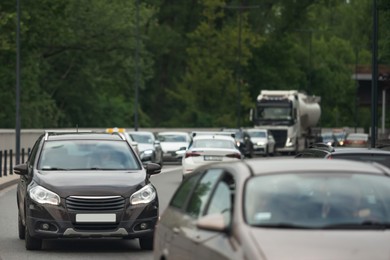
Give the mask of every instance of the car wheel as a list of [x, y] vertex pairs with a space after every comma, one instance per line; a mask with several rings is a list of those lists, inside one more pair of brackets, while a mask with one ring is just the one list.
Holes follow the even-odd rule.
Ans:
[[153, 250], [153, 237], [145, 237], [143, 238], [139, 238], [139, 244], [141, 249], [144, 250]]
[[25, 228], [25, 246], [27, 250], [40, 250], [42, 247], [42, 239], [36, 238], [31, 236], [28, 229], [28, 225], [26, 225]]
[[18, 213], [18, 231], [19, 239], [25, 239], [25, 227], [22, 222], [22, 220], [20, 216], [20, 213]]

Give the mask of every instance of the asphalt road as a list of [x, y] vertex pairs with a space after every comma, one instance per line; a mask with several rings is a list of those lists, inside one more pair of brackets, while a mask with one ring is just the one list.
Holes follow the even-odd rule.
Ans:
[[[39, 251], [26, 251], [24, 241], [18, 238], [17, 223], [16, 188], [16, 184], [10, 187], [0, 191], [0, 260], [36, 260], [51, 259], [55, 260], [64, 259], [70, 260], [77, 259], [143, 259], [148, 260], [153, 259], [152, 251], [142, 251], [139, 247], [138, 240], [108, 239], [92, 239], [84, 240], [78, 239], [56, 240], [46, 240], [43, 244], [43, 250]], [[160, 213], [165, 209], [172, 195], [181, 181], [181, 165], [164, 165], [163, 170], [160, 174], [151, 177], [151, 180], [158, 190], [160, 206]]]

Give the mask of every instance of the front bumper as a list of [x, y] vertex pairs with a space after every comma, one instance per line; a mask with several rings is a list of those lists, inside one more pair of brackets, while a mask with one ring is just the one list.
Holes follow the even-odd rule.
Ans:
[[64, 205], [55, 206], [49, 205], [40, 205], [31, 200], [27, 211], [26, 226], [27, 224], [31, 236], [43, 239], [60, 238], [90, 238], [117, 237], [136, 238], [153, 236], [155, 226], [158, 219], [158, 202], [156, 200], [146, 205], [130, 205], [127, 199], [125, 208], [123, 210], [110, 212], [111, 215], [115, 214], [116, 221], [110, 222], [80, 222], [76, 221], [76, 214], [107, 214], [107, 211], [102, 212], [68, 211]]

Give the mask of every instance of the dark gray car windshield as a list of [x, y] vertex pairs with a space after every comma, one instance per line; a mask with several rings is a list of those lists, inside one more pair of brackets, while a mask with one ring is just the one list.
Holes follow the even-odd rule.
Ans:
[[38, 169], [43, 170], [137, 170], [141, 169], [141, 166], [136, 158], [136, 156], [126, 142], [115, 141], [83, 140], [63, 140], [59, 141], [49, 141], [45, 143], [39, 159]]
[[247, 182], [244, 194], [244, 211], [246, 222], [250, 225], [259, 227], [300, 228], [353, 228], [372, 227], [376, 224], [388, 227], [390, 223], [390, 178], [382, 176], [363, 174], [328, 173], [318, 174], [303, 173], [299, 174], [281, 174], [255, 177]]

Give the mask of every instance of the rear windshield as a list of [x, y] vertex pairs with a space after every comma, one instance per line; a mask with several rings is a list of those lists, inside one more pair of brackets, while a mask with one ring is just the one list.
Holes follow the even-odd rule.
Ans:
[[215, 148], [230, 149], [234, 149], [235, 147], [233, 142], [228, 140], [207, 139], [206, 139], [201, 139], [203, 140], [195, 140], [192, 146], [194, 147], [192, 148]]

